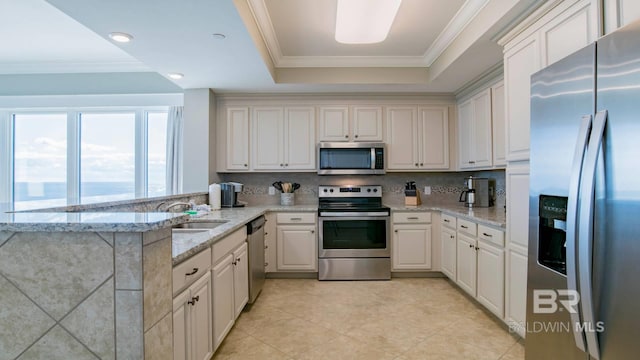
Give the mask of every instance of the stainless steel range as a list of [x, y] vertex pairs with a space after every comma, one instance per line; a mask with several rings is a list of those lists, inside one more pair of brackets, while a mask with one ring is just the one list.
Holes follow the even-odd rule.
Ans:
[[319, 272], [319, 280], [385, 280], [391, 278], [390, 249], [390, 209], [382, 205], [382, 186], [319, 186], [319, 260], [318, 264]]

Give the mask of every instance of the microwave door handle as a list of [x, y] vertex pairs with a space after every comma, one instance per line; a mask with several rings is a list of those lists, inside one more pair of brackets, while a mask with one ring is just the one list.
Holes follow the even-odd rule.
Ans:
[[[594, 120], [585, 161], [583, 178], [580, 188], [580, 208], [579, 233], [580, 239], [578, 247], [578, 263], [580, 275], [579, 279], [580, 285], [580, 306], [582, 310], [583, 321], [586, 326], [592, 326], [592, 330], [596, 328], [592, 291], [592, 265], [593, 243], [594, 208], [595, 182], [598, 158], [603, 148], [602, 144], [608, 112], [604, 110], [597, 113]], [[598, 339], [595, 331], [586, 331], [587, 349], [593, 359], [600, 360]]]
[[[578, 290], [577, 283], [577, 270], [576, 251], [578, 238], [577, 236], [577, 221], [578, 201], [581, 177], [583, 166], [583, 161], [592, 124], [592, 115], [584, 115], [581, 120], [572, 166], [568, 198], [566, 225], [566, 242], [565, 240], [566, 252], [567, 288], [575, 294]], [[583, 331], [577, 331], [583, 327], [578, 326], [581, 322], [580, 314], [572, 311], [570, 315], [575, 343], [580, 350], [586, 351], [585, 340]]]
[[371, 155], [371, 167], [370, 167], [372, 170], [375, 169], [376, 163], [376, 156], [375, 149], [373, 146], [370, 151]]

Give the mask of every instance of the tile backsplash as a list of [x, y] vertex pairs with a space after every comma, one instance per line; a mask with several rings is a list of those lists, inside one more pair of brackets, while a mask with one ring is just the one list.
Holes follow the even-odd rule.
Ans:
[[295, 204], [317, 204], [318, 198], [317, 190], [319, 185], [381, 185], [383, 189], [383, 202], [390, 204], [398, 204], [404, 202], [404, 184], [409, 181], [415, 181], [418, 188], [422, 192], [425, 186], [431, 186], [431, 195], [422, 195], [423, 203], [434, 202], [455, 202], [464, 188], [464, 178], [471, 176], [485, 178], [492, 178], [496, 180], [496, 206], [504, 206], [505, 200], [505, 174], [503, 170], [452, 173], [448, 172], [434, 173], [390, 173], [380, 176], [320, 176], [314, 173], [232, 173], [220, 174], [222, 182], [231, 181], [239, 182], [244, 184], [244, 188], [238, 199], [246, 201], [251, 205], [263, 205], [278, 204], [280, 200], [279, 196], [268, 195], [268, 189], [271, 184], [277, 181], [300, 183], [301, 187], [296, 192]]

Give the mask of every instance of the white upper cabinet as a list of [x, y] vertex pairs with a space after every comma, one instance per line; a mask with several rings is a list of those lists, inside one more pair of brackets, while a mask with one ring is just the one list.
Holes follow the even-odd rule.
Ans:
[[227, 109], [226, 128], [226, 139], [227, 143], [226, 160], [226, 168], [229, 170], [249, 170], [249, 107], [233, 107]]
[[351, 106], [343, 105], [345, 106], [319, 106], [319, 141], [327, 142], [334, 141], [348, 141], [379, 142], [383, 140], [382, 106], [357, 105]]
[[319, 141], [335, 142], [336, 141], [349, 141], [349, 127], [348, 106], [321, 106], [319, 109]]
[[618, 28], [626, 25], [636, 20], [640, 19], [640, 1], [636, 0], [604, 0], [604, 26], [605, 34], [615, 31]]
[[459, 156], [459, 162], [460, 169], [471, 169], [492, 167], [492, 159], [491, 96], [491, 89], [488, 88], [459, 105], [458, 110]]
[[387, 170], [410, 171], [419, 171], [449, 168], [449, 139], [448, 106], [388, 106], [386, 110], [387, 134]]
[[257, 170], [282, 170], [286, 171], [301, 170], [315, 170], [315, 112], [313, 107], [254, 107], [252, 114], [252, 142], [253, 146], [251, 168]]
[[598, 0], [563, 1], [543, 15], [531, 16], [535, 20], [526, 27], [527, 19], [523, 23], [525, 28], [515, 29], [521, 32], [517, 35], [509, 34], [498, 43], [504, 44], [505, 101], [506, 141], [506, 161], [520, 161], [529, 159], [530, 128], [530, 77], [533, 73], [554, 62], [563, 58], [597, 39], [599, 35]]
[[353, 141], [374, 142], [383, 140], [382, 110], [382, 106], [351, 106], [352, 120], [352, 124], [351, 137]]
[[493, 166], [506, 166], [505, 137], [505, 111], [504, 88], [504, 82], [502, 81], [491, 87], [492, 100], [491, 104], [493, 142]]

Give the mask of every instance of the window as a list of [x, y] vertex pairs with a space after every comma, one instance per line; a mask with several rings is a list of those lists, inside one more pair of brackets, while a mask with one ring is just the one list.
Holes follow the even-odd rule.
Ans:
[[167, 191], [166, 180], [166, 164], [167, 132], [167, 112], [149, 112], [147, 115], [147, 130], [148, 136], [147, 143], [148, 165], [148, 195], [149, 197], [166, 195]]
[[135, 113], [80, 113], [81, 140], [80, 151], [80, 189], [81, 203], [91, 203], [135, 198]]
[[67, 192], [67, 113], [54, 113], [52, 114], [15, 114], [13, 118], [14, 138], [14, 209], [21, 210], [35, 206], [42, 207], [62, 206], [66, 204]]
[[167, 113], [166, 108], [128, 108], [124, 109], [89, 110], [79, 109], [61, 111], [37, 112], [22, 111], [18, 112], [0, 111], [0, 136], [2, 152], [0, 156], [0, 170], [4, 177], [0, 186], [0, 207], [4, 210], [23, 210], [74, 204], [121, 200], [139, 197], [166, 195], [166, 149]]

